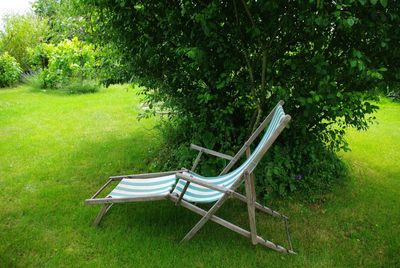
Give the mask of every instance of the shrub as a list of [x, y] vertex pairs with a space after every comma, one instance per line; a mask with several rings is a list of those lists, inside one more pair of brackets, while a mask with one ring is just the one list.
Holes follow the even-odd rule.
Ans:
[[10, 56], [7, 52], [0, 55], [0, 87], [7, 87], [12, 85], [18, 81], [22, 72], [20, 66], [14, 57]]
[[48, 33], [47, 21], [39, 18], [32, 14], [27, 14], [25, 15], [9, 15], [4, 18], [4, 30], [1, 35], [0, 42], [0, 46], [1, 50], [6, 51], [17, 60], [24, 72], [30, 71], [31, 66], [28, 50], [31, 48], [35, 47], [41, 43], [46, 41]]
[[56, 45], [50, 44], [42, 44], [31, 51], [33, 64], [38, 70], [39, 79], [41, 80], [43, 88], [52, 88], [59, 89], [64, 87], [77, 80], [82, 81], [86, 79], [93, 80], [96, 76], [96, 52], [93, 46], [80, 41], [76, 37], [71, 40], [65, 40]]
[[292, 147], [283, 145], [272, 147], [260, 164], [260, 169], [256, 170], [257, 186], [258, 193], [263, 196], [265, 200], [269, 199], [273, 196], [278, 196], [285, 197], [293, 193], [300, 192], [302, 196], [311, 201], [316, 200], [322, 194], [331, 190], [338, 182], [342, 182], [347, 176], [347, 168], [337, 155], [318, 144], [313, 145], [307, 144], [307, 147], [303, 146]]

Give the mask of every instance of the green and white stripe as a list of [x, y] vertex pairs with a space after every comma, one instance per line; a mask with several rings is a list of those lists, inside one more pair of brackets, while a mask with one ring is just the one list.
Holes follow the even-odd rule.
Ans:
[[116, 198], [134, 197], [157, 196], [161, 196], [168, 195], [171, 191], [176, 181], [176, 177], [173, 173], [172, 175], [163, 176], [154, 178], [146, 179], [122, 179], [118, 185], [112, 191], [109, 195], [109, 197]]

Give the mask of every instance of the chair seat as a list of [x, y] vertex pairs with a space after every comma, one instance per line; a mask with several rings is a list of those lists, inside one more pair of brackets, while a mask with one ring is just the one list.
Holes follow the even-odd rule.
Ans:
[[176, 181], [175, 173], [171, 175], [163, 176], [153, 178], [137, 179], [122, 179], [119, 183], [110, 193], [107, 197], [116, 198], [143, 197], [158, 196], [167, 196], [172, 190], [172, 188]]

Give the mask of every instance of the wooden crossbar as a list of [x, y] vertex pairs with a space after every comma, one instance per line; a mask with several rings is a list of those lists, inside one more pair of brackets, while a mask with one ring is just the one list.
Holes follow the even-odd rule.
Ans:
[[193, 144], [190, 145], [191, 148], [199, 151], [200, 152], [204, 152], [204, 153], [212, 155], [229, 160], [232, 160], [233, 158], [232, 156], [225, 154], [209, 149]]

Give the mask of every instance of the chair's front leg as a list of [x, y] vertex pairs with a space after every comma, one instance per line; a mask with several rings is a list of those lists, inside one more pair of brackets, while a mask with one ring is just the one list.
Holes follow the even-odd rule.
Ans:
[[223, 196], [218, 200], [195, 226], [189, 231], [181, 241], [182, 242], [190, 240], [204, 225], [216, 212], [231, 195], [232, 192], [236, 190], [236, 189], [242, 182], [244, 178], [243, 174], [231, 187], [230, 191], [225, 191]]
[[109, 203], [111, 204], [104, 204], [104, 205], [99, 212], [93, 224], [94, 227], [98, 226], [105, 214], [106, 214], [113, 204], [114, 203]]
[[185, 236], [181, 241], [182, 242], [184, 242], [190, 240], [204, 225], [211, 217], [220, 207], [226, 200], [229, 196], [228, 194], [224, 194], [211, 208], [202, 218]]

